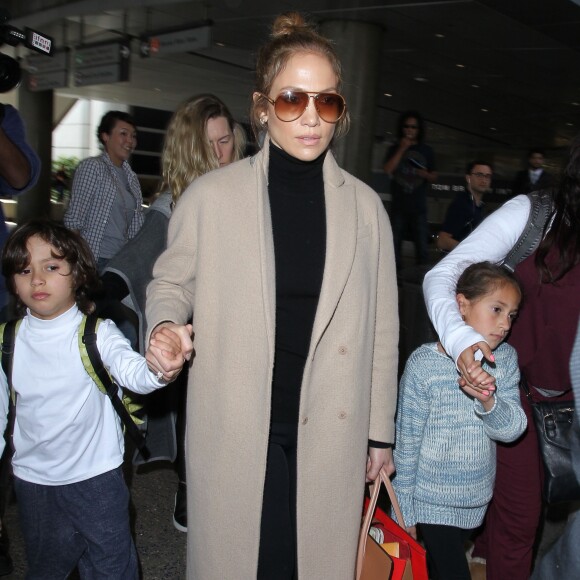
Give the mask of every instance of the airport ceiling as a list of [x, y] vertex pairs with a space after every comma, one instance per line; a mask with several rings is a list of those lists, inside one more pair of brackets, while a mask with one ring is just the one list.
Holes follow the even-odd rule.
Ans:
[[[376, 23], [384, 28], [375, 139], [383, 139], [393, 127], [397, 113], [410, 108], [422, 111], [438, 141], [448, 138], [518, 149], [536, 145], [556, 149], [565, 146], [580, 127], [580, 0], [278, 0], [210, 0], [182, 2], [170, 0], [89, 0], [66, 2], [59, 0], [15, 0], [10, 23], [19, 27], [28, 26], [54, 36], [56, 46], [72, 46], [116, 39], [126, 35], [133, 39], [129, 82], [57, 90], [58, 94], [114, 101], [172, 111], [181, 100], [200, 92], [213, 92], [222, 97], [240, 120], [246, 120], [253, 86], [253, 67], [255, 51], [266, 37], [275, 14], [291, 10], [307, 11], [314, 20], [355, 20]], [[146, 33], [175, 27], [180, 28], [207, 19], [212, 21], [211, 47], [196, 52], [141, 58], [139, 37]]]

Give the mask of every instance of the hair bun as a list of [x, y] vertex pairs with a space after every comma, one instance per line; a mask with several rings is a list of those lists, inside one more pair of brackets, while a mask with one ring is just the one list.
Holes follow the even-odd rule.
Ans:
[[278, 16], [275, 20], [272, 27], [272, 38], [278, 38], [294, 34], [299, 31], [312, 30], [312, 26], [308, 24], [302, 15], [296, 12], [290, 12]]

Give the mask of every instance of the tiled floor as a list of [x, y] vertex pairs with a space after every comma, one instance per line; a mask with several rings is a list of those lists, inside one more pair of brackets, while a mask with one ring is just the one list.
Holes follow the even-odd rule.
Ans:
[[[170, 464], [160, 462], [130, 470], [128, 475], [132, 496], [136, 545], [140, 557], [144, 580], [178, 580], [185, 579], [185, 570], [186, 534], [179, 532], [173, 527], [172, 514], [177, 478]], [[20, 580], [24, 578], [25, 564], [23, 546], [17, 516], [17, 504], [12, 500], [6, 509], [5, 524], [11, 539], [11, 552], [15, 566], [14, 573], [2, 578], [8, 580]], [[564, 509], [552, 509], [546, 520], [540, 548], [540, 554], [561, 534], [565, 522], [566, 514]]]
[[[173, 526], [172, 517], [177, 478], [170, 464], [161, 462], [142, 467], [135, 469], [129, 469], [128, 479], [133, 479], [129, 483], [131, 488], [134, 520], [135, 539], [143, 573], [142, 580], [179, 580], [185, 578], [186, 534], [177, 531]], [[25, 571], [24, 549], [17, 516], [17, 504], [12, 500], [7, 507], [4, 521], [11, 541], [11, 553], [14, 563], [14, 572], [1, 578], [8, 580], [23, 580]]]

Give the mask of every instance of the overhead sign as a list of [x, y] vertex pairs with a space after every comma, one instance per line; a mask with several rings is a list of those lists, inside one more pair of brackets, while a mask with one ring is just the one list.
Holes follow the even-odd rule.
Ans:
[[151, 33], [141, 38], [140, 53], [142, 57], [164, 56], [168, 54], [179, 53], [184, 53], [209, 48], [211, 44], [211, 21], [204, 21], [204, 24], [192, 25], [189, 28], [177, 30], [173, 29]]
[[129, 80], [129, 66], [131, 53], [129, 40], [125, 40], [81, 46], [75, 49], [75, 60], [74, 85], [80, 87], [89, 85], [121, 82]]
[[68, 79], [70, 60], [70, 52], [67, 48], [59, 51], [54, 51], [52, 58], [39, 54], [30, 54], [25, 59], [25, 67], [28, 72], [28, 87], [30, 91], [35, 92], [66, 87], [68, 86]]

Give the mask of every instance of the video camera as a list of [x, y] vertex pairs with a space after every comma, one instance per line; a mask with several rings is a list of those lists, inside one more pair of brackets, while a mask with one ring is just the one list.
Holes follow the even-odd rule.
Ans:
[[[53, 50], [53, 38], [26, 27], [24, 31], [5, 23], [10, 20], [10, 13], [5, 9], [0, 7], [0, 46], [6, 44], [12, 46], [17, 46], [21, 43], [28, 48], [48, 56], [52, 56]], [[4, 93], [10, 91], [18, 86], [21, 81], [21, 69], [17, 60], [4, 54], [0, 53], [0, 93]]]

